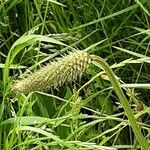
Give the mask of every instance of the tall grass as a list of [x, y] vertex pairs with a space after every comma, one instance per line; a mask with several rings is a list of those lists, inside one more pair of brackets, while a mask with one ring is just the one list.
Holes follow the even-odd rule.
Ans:
[[[46, 0], [48, 1], [36, 0], [30, 1], [26, 0], [22, 1], [12, 0], [5, 1], [1, 0], [0, 3], [0, 150], [4, 149], [8, 150], [17, 149], [75, 149], [103, 149], [107, 150], [124, 149], [140, 149], [147, 150], [149, 147], [149, 131], [150, 127], [149, 122], [149, 91], [150, 87], [149, 80], [149, 44], [150, 0], [121, 1], [98, 0], [86, 1], [79, 0], [77, 1], [60, 1]], [[30, 90], [16, 94], [11, 93], [12, 84], [17, 80], [21, 83], [18, 79], [36, 72], [51, 62], [57, 62], [56, 58], [64, 56], [65, 60], [69, 51], [83, 50], [95, 59], [83, 74], [81, 78], [69, 78], [69, 82], [65, 82], [65, 76], [57, 88], [50, 87], [45, 91], [37, 89]], [[59, 73], [63, 73], [66, 69], [62, 69]], [[57, 81], [59, 80], [59, 75], [56, 75]], [[104, 58], [108, 64], [102, 59], [100, 57]], [[81, 60], [77, 64], [80, 66]], [[25, 86], [28, 90], [28, 85]], [[67, 60], [63, 61], [68, 63]]]

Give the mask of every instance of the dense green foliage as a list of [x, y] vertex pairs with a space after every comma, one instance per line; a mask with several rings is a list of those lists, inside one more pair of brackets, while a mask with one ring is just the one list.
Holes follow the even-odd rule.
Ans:
[[[150, 56], [150, 0], [89, 0], [85, 1], [79, 0], [64, 0], [57, 2], [53, 0], [6, 0], [1, 0], [0, 3], [0, 150], [7, 150], [18, 149], [16, 150], [37, 149], [66, 149], [70, 150], [83, 149], [97, 150], [136, 149], [147, 149], [146, 145], [149, 141], [150, 137], [150, 125], [149, 118], [150, 111], [149, 107], [150, 72], [149, 68]], [[126, 97], [131, 108], [136, 120], [136, 126], [138, 125], [144, 138], [145, 145], [139, 141], [140, 137], [135, 134], [134, 123], [132, 124], [132, 117], [121, 103], [123, 100], [119, 97], [113, 84], [114, 81], [107, 72], [102, 64], [95, 61], [94, 60], [82, 77], [59, 86], [55, 90], [53, 87], [46, 92], [37, 91], [15, 94], [11, 92], [12, 84], [24, 74], [29, 74], [37, 70], [56, 58], [75, 50], [84, 50], [90, 54], [104, 57], [114, 72], [125, 97]]]

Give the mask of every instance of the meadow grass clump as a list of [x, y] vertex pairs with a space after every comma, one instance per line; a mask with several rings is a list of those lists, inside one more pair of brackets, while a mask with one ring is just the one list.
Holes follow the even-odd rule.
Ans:
[[[150, 4], [149, 0], [121, 1], [123, 0], [114, 1], [104, 0], [90, 1], [86, 1], [81, 0], [77, 1], [54, 1], [50, 0], [44, 1], [40, 0], [28, 1], [9, 0], [0, 2], [0, 150], [45, 149], [65, 149], [71, 150], [82, 149], [98, 150], [137, 149], [148, 150], [150, 138], [150, 113], [150, 87], [149, 80], [150, 71], [149, 67], [150, 41], [150, 29]], [[25, 72], [30, 71], [60, 54], [73, 49], [84, 49], [84, 51], [78, 51], [63, 57], [56, 61], [52, 61], [44, 67], [42, 67], [32, 73], [27, 74], [23, 73], [15, 82], [16, 72], [23, 72], [23, 69], [29, 68]], [[76, 87], [71, 84], [63, 84], [69, 81], [75, 81], [79, 84]], [[79, 83], [78, 80], [88, 67], [88, 75], [85, 73]], [[54, 90], [48, 91], [49, 87], [53, 89], [60, 86], [63, 86], [58, 91]], [[143, 104], [142, 109], [138, 109], [139, 101]], [[10, 90], [16, 94], [10, 94]], [[42, 91], [40, 92], [31, 92], [33, 91]], [[89, 68], [90, 61], [92, 64]], [[103, 60], [107, 60], [108, 64]]]
[[70, 53], [70, 55], [65, 56], [62, 58], [58, 58], [58, 61], [55, 61], [51, 62], [46, 66], [33, 73], [28, 75], [27, 77], [17, 81], [12, 85], [12, 89], [11, 89], [13, 93], [22, 93], [26, 94], [33, 91], [46, 91], [52, 87], [56, 88], [57, 87], [62, 85], [67, 81], [73, 81], [77, 79], [77, 78], [81, 78], [82, 75], [88, 67], [91, 61], [91, 57], [90, 56], [87, 52], [83, 51], [75, 51], [77, 52]]
[[120, 86], [120, 84], [116, 78], [115, 75], [108, 64], [101, 57], [94, 55], [89, 55], [87, 52], [83, 51], [77, 51], [73, 53], [69, 53], [71, 54], [63, 57], [64, 58], [59, 58], [58, 61], [51, 62], [51, 63], [32, 74], [28, 75], [28, 77], [16, 82], [12, 87], [12, 91], [17, 94], [17, 93], [21, 93], [28, 94], [29, 92], [36, 91], [47, 91], [50, 87], [54, 87], [55, 88], [60, 85], [64, 84], [67, 81], [71, 81], [75, 80], [79, 77], [81, 78], [82, 75], [89, 66], [91, 62], [91, 61], [95, 61], [100, 64], [105, 71], [108, 76], [113, 87], [123, 107], [131, 125], [136, 136], [143, 148], [147, 149], [149, 145], [147, 141], [144, 138], [141, 132], [141, 130], [138, 126], [136, 120], [128, 102]]

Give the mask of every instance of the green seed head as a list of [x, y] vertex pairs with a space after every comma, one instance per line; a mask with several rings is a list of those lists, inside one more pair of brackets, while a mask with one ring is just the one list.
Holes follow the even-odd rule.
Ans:
[[91, 58], [89, 54], [87, 52], [83, 51], [77, 51], [73, 53], [71, 53], [68, 55], [58, 59], [57, 61], [51, 62], [46, 66], [29, 75], [25, 78], [21, 80], [16, 81], [12, 86], [11, 91], [14, 93], [22, 93], [26, 94], [33, 91], [46, 91], [52, 87], [56, 88], [57, 87], [62, 85], [67, 81], [73, 81], [77, 79], [77, 78], [81, 78], [82, 75], [89, 66], [89, 65], [91, 62]]

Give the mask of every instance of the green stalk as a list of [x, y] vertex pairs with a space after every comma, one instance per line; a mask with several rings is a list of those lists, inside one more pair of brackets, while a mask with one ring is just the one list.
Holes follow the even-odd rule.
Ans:
[[130, 106], [127, 99], [126, 98], [121, 88], [120, 87], [119, 82], [117, 81], [113, 72], [105, 60], [104, 60], [100, 57], [99, 56], [91, 55], [92, 59], [97, 62], [100, 63], [100, 64], [103, 68], [108, 76], [113, 87], [123, 107], [128, 118], [132, 128], [139, 142], [140, 143], [143, 150], [148, 150], [150, 146], [149, 144], [142, 134], [141, 131], [140, 127], [138, 126], [135, 118], [131, 108], [130, 107]]

